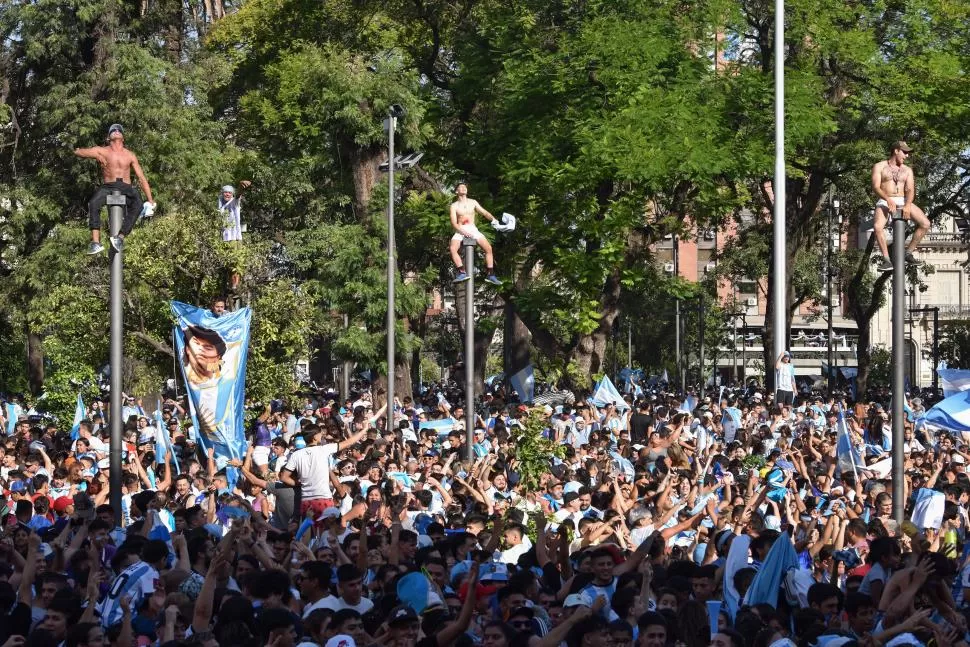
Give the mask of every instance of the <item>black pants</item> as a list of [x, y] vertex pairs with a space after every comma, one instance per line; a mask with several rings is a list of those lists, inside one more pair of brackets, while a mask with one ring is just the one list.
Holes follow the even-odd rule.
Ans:
[[142, 204], [142, 198], [138, 190], [132, 185], [124, 182], [117, 181], [103, 184], [89, 202], [89, 229], [98, 231], [101, 227], [100, 210], [105, 205], [107, 198], [115, 188], [126, 198], [126, 209], [120, 232], [124, 236], [130, 233], [141, 210]]

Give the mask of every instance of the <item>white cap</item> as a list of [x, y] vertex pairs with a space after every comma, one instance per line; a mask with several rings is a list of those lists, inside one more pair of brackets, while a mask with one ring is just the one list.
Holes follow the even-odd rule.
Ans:
[[350, 636], [346, 634], [338, 634], [329, 639], [326, 643], [325, 647], [356, 647], [354, 639]]
[[231, 185], [226, 185], [222, 187], [222, 192], [228, 192], [234, 195], [235, 191], [234, 187]]
[[567, 596], [563, 603], [563, 607], [567, 608], [583, 606], [590, 607], [591, 603], [587, 595], [575, 593]]

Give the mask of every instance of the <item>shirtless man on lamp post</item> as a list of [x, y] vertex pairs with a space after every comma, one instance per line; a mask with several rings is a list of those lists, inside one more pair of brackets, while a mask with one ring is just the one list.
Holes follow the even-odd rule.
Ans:
[[492, 247], [488, 241], [475, 225], [475, 213], [480, 214], [488, 220], [494, 222], [496, 218], [481, 206], [477, 201], [468, 197], [468, 189], [466, 183], [459, 183], [456, 188], [457, 200], [450, 206], [450, 217], [451, 223], [456, 232], [451, 239], [450, 246], [451, 257], [456, 266], [458, 274], [454, 280], [455, 284], [469, 280], [470, 276], [466, 273], [459, 250], [464, 237], [474, 238], [485, 254], [487, 271], [485, 281], [494, 285], [501, 285], [501, 281], [496, 276], [494, 272], [494, 261]]
[[913, 203], [915, 195], [914, 175], [911, 168], [904, 164], [912, 149], [903, 141], [897, 141], [892, 146], [889, 159], [875, 164], [872, 170], [872, 186], [878, 198], [874, 212], [874, 234], [882, 257], [877, 268], [881, 272], [890, 271], [894, 268], [889, 254], [885, 233], [886, 224], [892, 219], [897, 208], [902, 208], [904, 219], [913, 221], [917, 226], [906, 248], [906, 263], [916, 263], [912, 252], [929, 229], [929, 222], [924, 212]]
[[87, 254], [98, 254], [104, 250], [100, 236], [100, 212], [112, 190], [117, 189], [126, 198], [126, 209], [119, 235], [111, 238], [111, 245], [118, 253], [122, 250], [124, 236], [130, 233], [142, 208], [141, 196], [131, 182], [131, 172], [134, 172], [150, 206], [150, 210], [145, 212], [147, 217], [155, 205], [149, 184], [143, 173], [136, 156], [124, 146], [123, 130], [121, 124], [112, 124], [108, 131], [108, 146], [75, 149], [74, 153], [79, 157], [97, 160], [102, 170], [103, 184], [89, 202], [89, 227], [91, 231], [91, 241]]

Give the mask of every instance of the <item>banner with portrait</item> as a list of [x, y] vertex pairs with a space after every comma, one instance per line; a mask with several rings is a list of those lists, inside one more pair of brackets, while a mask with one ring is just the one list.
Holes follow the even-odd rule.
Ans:
[[[230, 459], [244, 459], [247, 448], [244, 425], [245, 381], [250, 335], [251, 309], [245, 308], [217, 317], [208, 310], [179, 302], [173, 301], [170, 306], [176, 319], [174, 330], [176, 353], [188, 395], [189, 408], [198, 443], [207, 451], [211, 447], [215, 449], [217, 467], [222, 470]], [[230, 483], [235, 481], [235, 469], [230, 468]]]

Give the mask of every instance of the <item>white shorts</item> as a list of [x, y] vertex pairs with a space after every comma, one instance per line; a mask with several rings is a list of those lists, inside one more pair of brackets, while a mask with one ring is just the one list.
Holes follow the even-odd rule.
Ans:
[[265, 446], [255, 446], [253, 452], [253, 463], [257, 465], [268, 465], [269, 461], [270, 448]]
[[484, 236], [474, 224], [459, 225], [460, 233], [455, 233], [451, 240], [460, 242], [465, 237], [469, 237], [474, 239], [477, 241], [484, 239]]
[[[892, 198], [897, 207], [902, 207], [905, 203], [905, 197], [899, 196], [895, 196]], [[881, 207], [888, 207], [888, 203], [883, 199], [879, 199], [876, 203], [875, 207], [877, 209]]]

